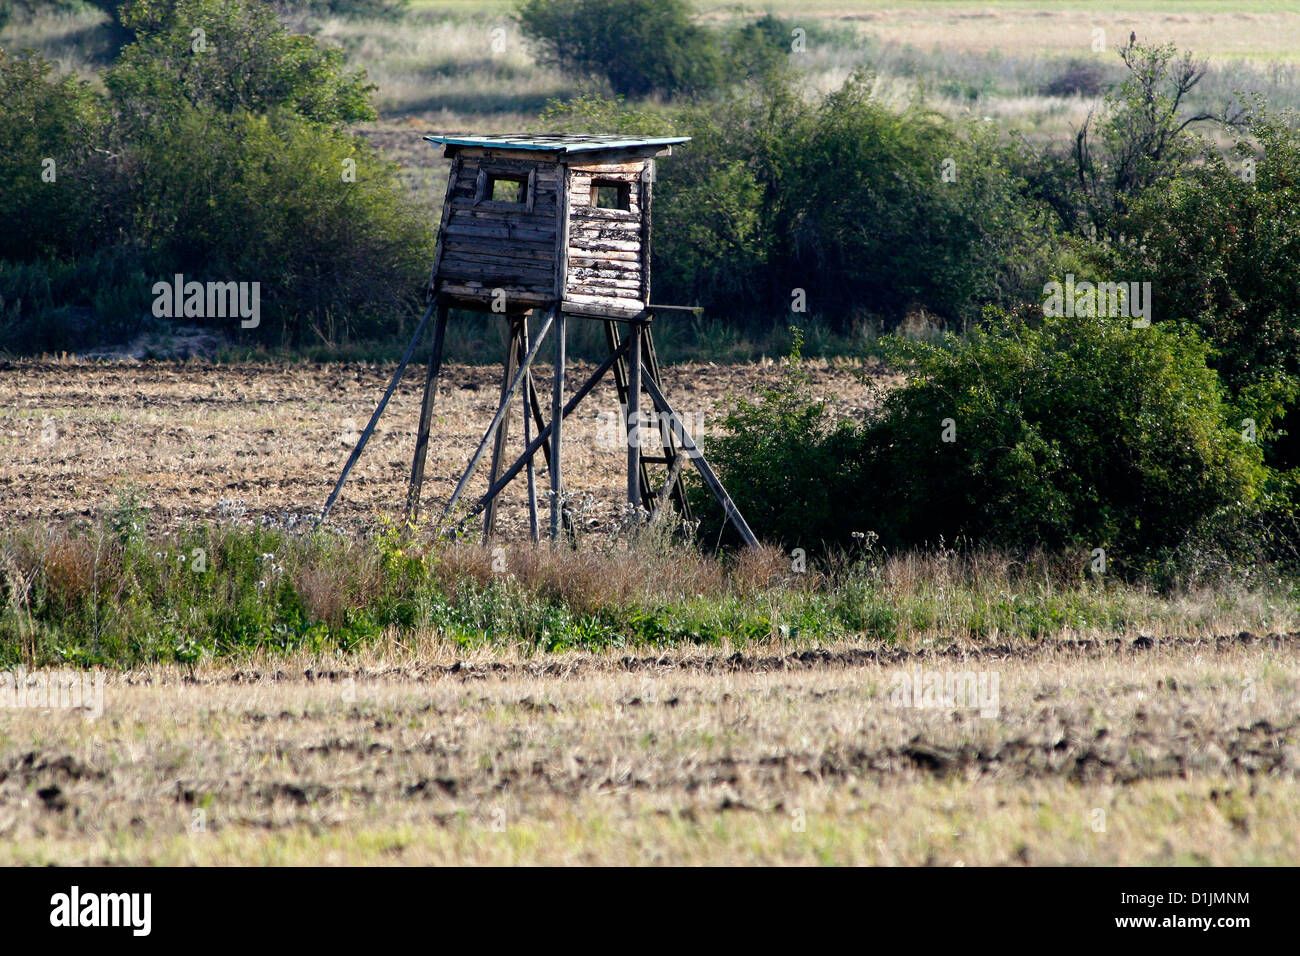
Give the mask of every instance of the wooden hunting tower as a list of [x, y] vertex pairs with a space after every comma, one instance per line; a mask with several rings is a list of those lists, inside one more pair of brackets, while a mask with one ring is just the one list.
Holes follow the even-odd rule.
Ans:
[[432, 143], [442, 144], [452, 162], [432, 280], [432, 293], [447, 296], [452, 304], [490, 310], [503, 299], [510, 310], [558, 305], [572, 314], [614, 314], [617, 319], [643, 312], [649, 303], [651, 192], [657, 155], [665, 154], [687, 138], [632, 139], [613, 136], [548, 135], [544, 136], [425, 137]]
[[[521, 471], [527, 471], [531, 532], [538, 537], [534, 455], [541, 450], [549, 467], [552, 537], [567, 523], [560, 469], [562, 422], [611, 368], [626, 425], [629, 505], [654, 521], [670, 504], [689, 517], [686, 495], [679, 479], [686, 461], [695, 465], [747, 545], [757, 541], [663, 393], [649, 324], [657, 312], [694, 310], [651, 304], [651, 207], [656, 158], [688, 138], [633, 138], [609, 135], [525, 135], [427, 136], [451, 162], [429, 290], [432, 301], [393, 381], [367, 427], [324, 509], [327, 513], [397, 383], [432, 311], [437, 316], [407, 501], [408, 517], [417, 514], [448, 312], [452, 307], [500, 314], [509, 324], [510, 336], [498, 409], [444, 510], [440, 525], [453, 510], [490, 445], [493, 451], [487, 490], [461, 522], [483, 511], [485, 537], [492, 534], [495, 497]], [[565, 399], [565, 330], [567, 317], [602, 321], [611, 352], [566, 403]], [[549, 422], [534, 386], [531, 367], [545, 334], [552, 329], [555, 360]], [[504, 471], [510, 405], [522, 390], [524, 452]], [[651, 398], [664, 453], [652, 457], [641, 454], [643, 390]], [[534, 336], [530, 336], [528, 315], [536, 310], [544, 317]], [[655, 482], [649, 466], [663, 465], [663, 480]]]

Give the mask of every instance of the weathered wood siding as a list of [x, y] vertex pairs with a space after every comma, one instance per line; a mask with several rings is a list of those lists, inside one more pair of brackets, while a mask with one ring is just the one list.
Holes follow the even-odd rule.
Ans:
[[[479, 299], [490, 306], [494, 289], [504, 289], [508, 305], [536, 305], [554, 301], [556, 281], [556, 252], [558, 217], [558, 187], [562, 168], [552, 162], [479, 156], [462, 156], [455, 172], [456, 179], [449, 196], [451, 207], [441, 236], [436, 290], [460, 297]], [[507, 204], [478, 199], [480, 172], [533, 176], [531, 204]]]
[[[651, 160], [562, 165], [553, 158], [508, 157], [463, 151], [454, 160], [436, 264], [435, 291], [491, 306], [494, 289], [504, 290], [508, 308], [552, 304], [558, 296], [574, 305], [635, 312], [646, 306], [648, 275], [644, 260], [648, 246], [644, 218], [649, 185], [642, 177]], [[532, 177], [523, 204], [494, 202], [481, 194], [485, 176], [493, 174]], [[628, 210], [599, 209], [593, 206], [592, 180], [628, 184]], [[567, 228], [560, 212], [567, 211]]]
[[[642, 171], [647, 161], [638, 160], [626, 163], [571, 165], [568, 187], [569, 224], [568, 237], [568, 273], [563, 299], [579, 304], [622, 310], [639, 310], [647, 304], [643, 260], [645, 250], [642, 223]], [[593, 207], [592, 180], [629, 184], [629, 207], [628, 211], [601, 209]]]

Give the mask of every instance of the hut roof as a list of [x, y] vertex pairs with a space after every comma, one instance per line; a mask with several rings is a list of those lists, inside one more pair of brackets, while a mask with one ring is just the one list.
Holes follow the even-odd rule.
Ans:
[[463, 147], [488, 149], [532, 151], [562, 154], [586, 154], [643, 149], [658, 152], [689, 141], [690, 137], [636, 137], [608, 134], [542, 134], [518, 133], [513, 134], [461, 135], [428, 135], [423, 137], [432, 144], [445, 146], [448, 156]]

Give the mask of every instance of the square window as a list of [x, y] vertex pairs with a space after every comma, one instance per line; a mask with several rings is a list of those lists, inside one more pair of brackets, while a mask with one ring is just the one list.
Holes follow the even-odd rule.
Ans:
[[615, 210], [630, 211], [630, 200], [631, 184], [626, 182], [620, 182], [593, 180], [591, 188], [592, 205], [597, 208]]
[[518, 204], [526, 203], [528, 180], [526, 176], [489, 174], [488, 179], [485, 198], [491, 201]]

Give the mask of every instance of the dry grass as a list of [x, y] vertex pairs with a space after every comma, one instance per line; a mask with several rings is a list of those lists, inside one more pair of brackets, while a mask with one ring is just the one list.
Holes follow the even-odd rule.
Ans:
[[[1041, 83], [1068, 59], [1094, 60], [1115, 66], [1114, 50], [1134, 31], [1145, 42], [1172, 42], [1212, 59], [1215, 71], [1201, 91], [1214, 98], [1240, 88], [1262, 88], [1281, 105], [1298, 101], [1294, 63], [1300, 59], [1300, 14], [1286, 3], [1158, 2], [1137, 3], [913, 2], [902, 0], [839, 3], [810, 1], [783, 4], [776, 11], [793, 23], [837, 29], [838, 37], [814, 40], [797, 61], [817, 90], [837, 89], [851, 72], [866, 67], [881, 74], [880, 94], [886, 102], [903, 103], [924, 92], [929, 103], [949, 115], [973, 117], [1016, 129], [1037, 140], [1059, 137], [1078, 126], [1092, 102], [1086, 97], [1040, 95]], [[376, 104], [384, 119], [362, 128], [387, 156], [401, 162], [410, 189], [429, 204], [440, 196], [445, 172], [419, 136], [430, 130], [500, 132], [531, 127], [548, 100], [569, 96], [588, 83], [535, 64], [532, 51], [512, 19], [513, 3], [488, 0], [441, 2], [415, 3], [401, 20], [289, 17], [290, 25], [343, 48], [354, 65], [364, 68], [377, 87]], [[104, 15], [88, 10], [79, 14], [47, 13], [0, 31], [0, 44], [10, 49], [35, 48], [62, 65], [92, 79], [108, 60]], [[698, 3], [704, 20], [718, 25], [756, 14], [731, 3]], [[1094, 50], [1097, 29], [1104, 30], [1105, 53]]]
[[[1129, 648], [1047, 649], [1007, 656], [899, 658], [881, 664], [843, 652], [820, 659], [671, 655], [630, 665], [612, 658], [572, 655], [549, 666], [498, 656], [447, 671], [447, 648], [421, 647], [381, 662], [385, 673], [332, 661], [267, 662], [265, 668], [201, 672], [196, 686], [165, 669], [109, 680], [103, 717], [92, 723], [70, 713], [0, 709], [0, 863], [499, 863], [1292, 864], [1300, 851], [1297, 648], [1294, 642], [1253, 641]], [[928, 672], [994, 672], [1001, 686], [998, 717], [984, 719], [970, 709], [913, 709], [891, 703], [895, 680], [918, 665]]]
[[416, 10], [398, 25], [386, 20], [326, 19], [317, 27], [320, 37], [345, 49], [354, 64], [365, 68], [378, 89], [375, 106], [386, 115], [417, 113], [439, 130], [450, 131], [469, 123], [482, 132], [485, 120], [494, 132], [524, 127], [546, 104], [547, 100], [572, 90], [572, 83], [555, 71], [537, 65], [518, 30], [508, 16], [477, 13], [448, 17]]
[[[828, 3], [813, 1], [779, 5], [774, 12], [810, 30], [810, 45], [794, 58], [813, 91], [837, 90], [853, 72], [867, 68], [878, 75], [877, 96], [898, 107], [923, 96], [928, 104], [951, 117], [994, 123], [1039, 143], [1068, 138], [1097, 104], [1092, 95], [1045, 95], [1070, 61], [1096, 63], [1112, 81], [1121, 72], [1116, 51], [1134, 31], [1144, 43], [1172, 42], [1211, 60], [1211, 72], [1188, 108], [1215, 111], [1239, 89], [1260, 90], [1278, 108], [1299, 103], [1300, 13], [1283, 3], [1183, 3], [891, 2]], [[502, 131], [535, 127], [537, 114], [549, 99], [568, 97], [590, 83], [534, 64], [528, 44], [510, 18], [511, 4], [473, 1], [464, 3], [419, 3], [397, 31], [390, 23], [334, 20], [323, 25], [323, 36], [347, 49], [355, 62], [366, 67], [379, 87], [378, 102], [384, 118], [362, 130], [388, 156], [403, 163], [410, 186], [427, 202], [441, 194], [443, 167], [418, 138], [427, 131]], [[728, 2], [698, 3], [703, 20], [718, 27], [758, 13]]]
[[75, 73], [84, 79], [94, 80], [111, 54], [112, 46], [106, 26], [108, 22], [107, 15], [87, 4], [83, 9], [40, 10], [29, 19], [17, 16], [0, 31], [0, 47], [12, 52], [34, 50], [53, 62], [62, 71]]
[[805, 568], [771, 546], [718, 560], [669, 537], [665, 526], [584, 538], [576, 549], [517, 541], [480, 545], [440, 541], [392, 528], [367, 536], [290, 532], [225, 523], [121, 538], [117, 512], [107, 522], [82, 529], [28, 525], [0, 536], [0, 652], [31, 667], [67, 661], [124, 668], [154, 661], [241, 660], [263, 648], [393, 648], [439, 641], [541, 653], [576, 647], [755, 646], [788, 638], [798, 646], [851, 637], [882, 647], [969, 647], [1138, 632], [1198, 638], [1237, 632], [1300, 632], [1300, 603], [1294, 582], [1269, 579], [1264, 568], [1252, 577], [1172, 593], [1083, 573], [1077, 555], [1034, 556], [1020, 561], [994, 551], [835, 555], [809, 559]]
[[311, 619], [324, 622], [331, 627], [339, 627], [350, 609], [373, 606], [385, 587], [384, 572], [379, 556], [366, 542], [346, 537], [341, 543], [342, 553], [336, 553], [328, 560], [289, 560], [286, 570]]
[[[1294, 59], [1300, 54], [1300, 12], [1283, 0], [1244, 0], [1240, 2], [1185, 0], [1053, 0], [1049, 4], [1038, 0], [852, 0], [797, 0], [780, 4], [779, 13], [795, 21], [801, 16], [851, 24], [880, 39], [927, 48], [938, 46], [960, 51], [1090, 53], [1093, 28], [1104, 28], [1110, 50], [1125, 42], [1131, 30], [1151, 42], [1171, 42], [1218, 57]], [[714, 19], [726, 18], [735, 7], [731, 3], [702, 3]]]

